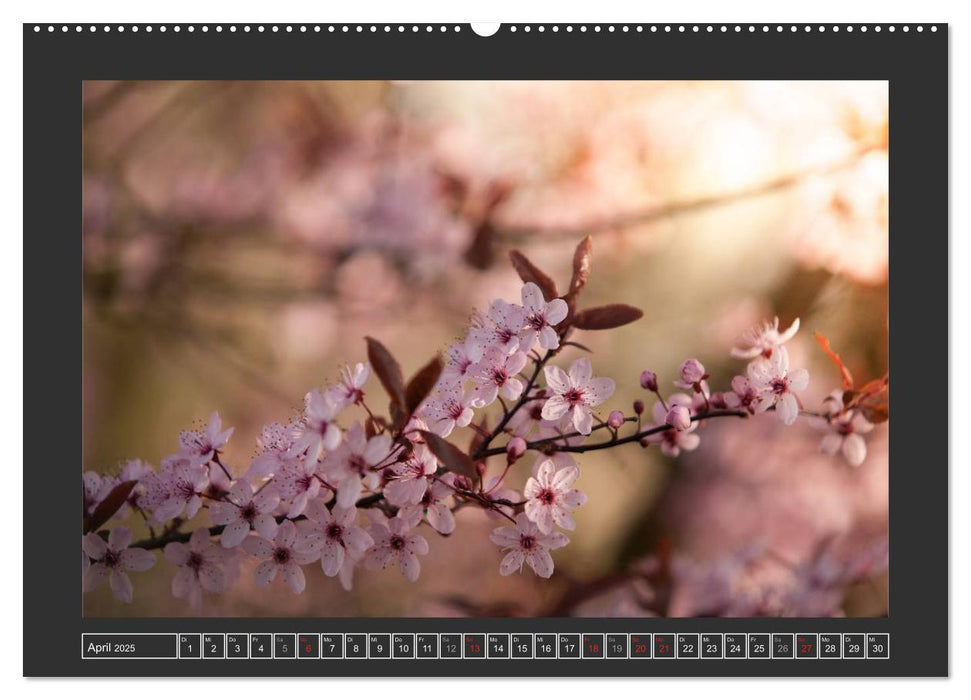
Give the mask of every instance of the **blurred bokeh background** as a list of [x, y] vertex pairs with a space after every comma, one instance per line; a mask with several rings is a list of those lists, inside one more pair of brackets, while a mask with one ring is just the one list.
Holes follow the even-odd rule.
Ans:
[[[575, 244], [592, 233], [595, 253], [585, 304], [624, 302], [644, 308], [645, 319], [620, 330], [576, 335], [592, 349], [595, 374], [615, 377], [619, 389], [607, 407], [630, 411], [641, 369], [652, 368], [671, 391], [679, 362], [697, 356], [711, 372], [715, 391], [745, 368], [727, 352], [746, 328], [777, 314], [785, 325], [800, 316], [803, 330], [789, 346], [794, 365], [810, 368], [809, 408], [840, 384], [838, 374], [812, 340], [812, 330], [824, 332], [860, 381], [887, 371], [888, 182], [886, 82], [86, 82], [83, 89], [84, 468], [113, 473], [126, 458], [140, 457], [154, 464], [177, 450], [177, 432], [216, 409], [235, 430], [226, 458], [240, 474], [248, 465], [262, 425], [290, 417], [308, 390], [335, 378], [341, 364], [365, 359], [364, 335], [381, 338], [409, 373], [462, 333], [470, 313], [498, 296], [518, 301], [520, 282], [506, 260], [509, 248], [519, 248], [564, 285]], [[666, 614], [760, 614], [716, 601], [787, 591], [782, 614], [810, 614], [819, 590], [805, 590], [824, 558], [866, 571], [826, 599], [822, 614], [883, 615], [889, 611], [884, 567], [859, 562], [886, 548], [888, 492], [887, 424], [868, 435], [869, 456], [858, 469], [818, 452], [820, 434], [803, 422], [787, 429], [767, 415], [750, 421], [713, 421], [702, 429], [702, 448], [675, 461], [636, 446], [581, 455], [578, 487], [589, 494], [570, 546], [555, 553], [557, 572], [549, 582], [527, 575], [502, 578], [488, 532], [499, 524], [470, 509], [458, 513], [459, 528], [448, 539], [426, 531], [431, 547], [418, 584], [407, 584], [396, 570], [360, 573], [350, 594], [311, 565], [305, 594], [256, 589], [246, 567], [231, 592], [205, 601], [204, 615], [654, 615], [662, 587]], [[117, 604], [106, 589], [84, 595], [88, 615], [185, 615], [192, 611], [169, 594], [170, 566], [162, 561], [149, 573], [134, 574], [135, 603]], [[511, 475], [515, 487], [525, 482], [530, 462]]]

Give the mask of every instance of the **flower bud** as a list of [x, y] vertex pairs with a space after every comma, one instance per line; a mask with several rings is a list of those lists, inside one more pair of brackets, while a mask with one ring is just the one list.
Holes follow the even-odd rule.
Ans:
[[511, 439], [506, 446], [507, 460], [509, 464], [514, 463], [524, 455], [527, 449], [527, 444], [523, 438], [518, 436]]
[[614, 429], [620, 428], [625, 423], [625, 418], [622, 412], [618, 410], [614, 410], [608, 415], [607, 424], [610, 427]]
[[654, 392], [658, 390], [657, 376], [655, 372], [648, 370], [644, 370], [640, 376], [640, 384], [642, 388]]
[[687, 407], [677, 404], [672, 406], [666, 415], [665, 422], [676, 430], [681, 431], [687, 430], [691, 424], [691, 420], [690, 413]]
[[639, 443], [642, 448], [647, 448], [652, 444], [647, 436], [640, 438]]
[[633, 402], [633, 410], [635, 414], [639, 416], [643, 414], [645, 407], [644, 402], [639, 399]]
[[680, 366], [680, 377], [682, 382], [687, 385], [693, 385], [702, 381], [706, 375], [705, 369], [701, 362], [696, 359], [688, 359]]

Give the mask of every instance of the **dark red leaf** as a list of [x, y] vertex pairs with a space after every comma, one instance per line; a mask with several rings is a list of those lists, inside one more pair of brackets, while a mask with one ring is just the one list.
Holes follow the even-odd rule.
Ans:
[[573, 261], [573, 270], [569, 290], [567, 296], [571, 298], [575, 298], [588, 280], [590, 274], [592, 257], [592, 238], [589, 234], [579, 243], [575, 251]]
[[495, 257], [495, 230], [489, 221], [485, 221], [476, 228], [472, 241], [464, 254], [464, 259], [467, 264], [476, 269], [485, 270], [493, 265]]
[[474, 479], [477, 475], [475, 464], [471, 458], [457, 447], [436, 434], [428, 431], [421, 431], [428, 447], [448, 471]]
[[103, 525], [122, 507], [137, 484], [136, 480], [122, 482], [113, 488], [109, 493], [96, 507], [92, 514], [85, 519], [84, 529], [85, 533], [94, 532]]
[[523, 282], [533, 282], [540, 288], [546, 301], [549, 301], [559, 296], [556, 286], [553, 280], [538, 268], [524, 255], [516, 250], [512, 250], [508, 253], [513, 266]]
[[577, 328], [585, 330], [600, 330], [616, 328], [638, 320], [643, 316], [643, 312], [638, 308], [624, 304], [612, 304], [604, 306], [585, 309], [578, 311], [573, 320], [573, 325]]
[[865, 418], [871, 423], [875, 424], [884, 422], [889, 419], [889, 404], [885, 401], [879, 401], [877, 402], [868, 402], [861, 405], [859, 409]]
[[403, 413], [406, 402], [403, 376], [400, 365], [387, 348], [374, 338], [366, 337], [368, 358], [371, 366], [391, 399], [391, 411], [393, 420], [397, 421], [395, 416]]
[[853, 381], [852, 376], [849, 370], [844, 364], [839, 355], [831, 348], [829, 340], [819, 332], [814, 332], [814, 338], [833, 363], [837, 366], [841, 376], [842, 385], [844, 390], [849, 390], [853, 388]]
[[410, 417], [430, 393], [438, 380], [444, 368], [444, 364], [440, 355], [436, 355], [433, 359], [418, 371], [409, 381], [405, 389], [405, 401], [406, 413]]

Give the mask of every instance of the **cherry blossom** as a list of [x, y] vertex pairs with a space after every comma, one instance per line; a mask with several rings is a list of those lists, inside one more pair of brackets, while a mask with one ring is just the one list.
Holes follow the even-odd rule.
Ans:
[[749, 379], [761, 395], [756, 408], [756, 412], [762, 412], [774, 406], [781, 421], [787, 425], [791, 425], [799, 415], [799, 402], [794, 392], [802, 391], [808, 386], [809, 374], [805, 369], [790, 370], [788, 354], [784, 346], [778, 346], [768, 359], [758, 359], [749, 364], [748, 371]]
[[93, 471], [86, 471], [82, 476], [84, 495], [84, 505], [87, 513], [93, 513], [98, 504], [107, 496], [113, 485], [113, 480], [108, 477], [103, 476]]
[[374, 543], [372, 537], [362, 528], [356, 525], [357, 513], [356, 508], [343, 508], [336, 505], [331, 511], [320, 500], [310, 501], [307, 510], [307, 516], [309, 525], [297, 539], [295, 549], [320, 556], [322, 569], [325, 575], [332, 577], [338, 575], [344, 566], [346, 557], [354, 561], [362, 559], [365, 553]]
[[265, 487], [260, 492], [255, 494], [251, 485], [245, 481], [238, 481], [232, 487], [225, 502], [214, 503], [209, 506], [209, 516], [214, 524], [225, 526], [220, 538], [223, 548], [233, 548], [238, 546], [252, 529], [265, 536], [269, 536], [275, 529], [276, 523], [272, 514], [280, 502], [280, 495], [273, 487]]
[[521, 346], [521, 333], [526, 322], [526, 311], [521, 306], [498, 299], [491, 304], [488, 314], [478, 319], [478, 325], [471, 328], [467, 340], [471, 354], [479, 353], [483, 355], [491, 348], [497, 348], [501, 353], [509, 355], [517, 352]]
[[454, 489], [451, 485], [454, 481], [454, 474], [445, 474], [440, 478], [432, 481], [418, 503], [408, 505], [400, 509], [398, 515], [415, 528], [423, 517], [439, 534], [447, 535], [455, 530], [455, 520], [451, 509], [444, 501], [454, 493]]
[[293, 444], [293, 439], [297, 426], [293, 425], [285, 426], [277, 422], [264, 426], [257, 444], [262, 451], [252, 461], [246, 475], [250, 478], [263, 478], [274, 474], [281, 466]]
[[436, 473], [438, 464], [433, 454], [422, 444], [416, 444], [411, 455], [406, 459], [393, 465], [390, 470], [390, 479], [385, 487], [384, 492], [388, 501], [394, 505], [401, 506], [419, 503], [424, 495], [429, 483], [429, 478]]
[[337, 486], [337, 505], [346, 508], [353, 506], [361, 495], [365, 483], [370, 490], [375, 490], [380, 482], [380, 471], [374, 468], [388, 460], [393, 451], [391, 438], [387, 435], [381, 434], [367, 438], [363, 428], [359, 422], [355, 422], [347, 431], [341, 445], [327, 456], [321, 465], [324, 478], [330, 483]]
[[164, 552], [165, 559], [179, 568], [172, 581], [171, 589], [174, 597], [188, 599], [193, 608], [198, 610], [201, 604], [202, 590], [218, 593], [226, 589], [229, 581], [224, 568], [233, 553], [218, 546], [211, 540], [208, 528], [197, 528], [192, 534], [188, 543], [172, 542], [166, 545]]
[[866, 457], [867, 451], [866, 443], [862, 436], [872, 431], [874, 426], [857, 410], [844, 411], [841, 391], [835, 391], [824, 403], [830, 412], [823, 423], [823, 429], [827, 431], [820, 444], [821, 451], [826, 454], [835, 455], [838, 451], [851, 466], [858, 467], [863, 463]]
[[568, 313], [568, 307], [565, 301], [559, 298], [546, 302], [540, 289], [534, 282], [526, 282], [523, 287], [521, 293], [525, 317], [525, 327], [520, 333], [521, 342], [520, 349], [528, 351], [538, 342], [541, 347], [548, 350], [559, 348], [559, 337], [554, 327], [565, 319]]
[[201, 495], [206, 491], [208, 484], [208, 470], [206, 466], [196, 464], [194, 459], [181, 455], [174, 455], [162, 461], [162, 468], [160, 472], [150, 474], [145, 482], [146, 492], [142, 500], [148, 508], [153, 508], [153, 519], [157, 522], [161, 523], [184, 514], [188, 518], [193, 518], [202, 506]]
[[473, 366], [481, 358], [482, 349], [478, 347], [478, 352], [474, 351], [470, 354], [469, 343], [462, 342], [451, 345], [446, 352], [445, 363], [440, 381], [446, 384], [461, 383], [469, 374]]
[[357, 363], [353, 369], [348, 366], [342, 367], [340, 381], [326, 390], [326, 396], [339, 410], [363, 400], [363, 388], [370, 375], [370, 366], [364, 363]]
[[290, 459], [280, 467], [273, 481], [274, 486], [281, 499], [287, 518], [295, 518], [303, 513], [309, 500], [317, 497], [321, 489], [321, 482], [317, 474], [316, 465], [308, 465], [305, 460], [295, 459]]
[[691, 416], [691, 412], [687, 406], [677, 404], [673, 404], [665, 415], [665, 423], [677, 431], [685, 431], [692, 425]]
[[523, 382], [515, 376], [526, 366], [527, 358], [524, 353], [516, 351], [510, 354], [495, 346], [489, 346], [485, 351], [482, 358], [475, 366], [472, 372], [475, 394], [480, 406], [490, 406], [496, 399], [500, 391], [505, 398], [512, 400], [518, 399], [524, 388]]
[[178, 438], [181, 447], [180, 454], [190, 459], [194, 466], [205, 464], [212, 459], [216, 452], [224, 447], [233, 433], [234, 427], [223, 431], [221, 419], [216, 410], [211, 415], [206, 428], [201, 431], [183, 431]]
[[702, 381], [708, 376], [702, 363], [696, 359], [689, 359], [682, 364], [679, 371], [680, 380], [675, 382], [675, 385], [683, 389], [694, 389], [697, 391]]
[[747, 376], [737, 375], [732, 380], [731, 384], [732, 390], [729, 392], [725, 392], [722, 396], [727, 408], [747, 410], [750, 414], [755, 414], [759, 403], [760, 393], [752, 383]]
[[553, 531], [554, 524], [568, 530], [573, 530], [577, 527], [571, 511], [584, 504], [587, 499], [586, 494], [571, 487], [579, 476], [579, 470], [571, 457], [564, 453], [559, 453], [554, 458], [542, 457], [538, 460], [535, 470], [535, 476], [529, 478], [524, 488], [523, 496], [527, 499], [524, 509], [529, 519], [536, 524], [540, 532], [547, 534]]
[[96, 589], [108, 576], [113, 594], [123, 602], [130, 603], [133, 598], [133, 586], [125, 571], [146, 571], [154, 565], [156, 558], [154, 554], [141, 548], [129, 547], [132, 537], [131, 530], [125, 527], [117, 527], [110, 531], [107, 543], [96, 533], [88, 533], [82, 540], [82, 549], [92, 562], [84, 572], [82, 583], [84, 592]]
[[641, 387], [653, 392], [657, 392], [659, 387], [657, 375], [655, 372], [648, 370], [644, 370], [641, 374], [639, 379]]
[[263, 561], [254, 570], [254, 580], [257, 586], [262, 587], [266, 586], [275, 579], [278, 573], [282, 574], [282, 579], [294, 594], [300, 594], [305, 589], [306, 579], [301, 566], [313, 562], [319, 554], [295, 551], [294, 546], [297, 535], [296, 525], [290, 520], [284, 520], [275, 530], [274, 534], [267, 537], [252, 534], [243, 541], [242, 546], [245, 551]]
[[[692, 451], [697, 448], [700, 443], [700, 437], [694, 432], [698, 426], [698, 422], [689, 422], [688, 426], [682, 430], [673, 427], [651, 435], [644, 439], [649, 444], [659, 444], [663, 454], [670, 457], [676, 457], [683, 451]], [[653, 406], [653, 417], [656, 426], [669, 425], [668, 418], [672, 408], [679, 407], [686, 409], [692, 405], [692, 397], [682, 393], [677, 393], [669, 397], [666, 403], [659, 401]]]
[[306, 395], [303, 419], [299, 427], [295, 430], [295, 438], [289, 452], [290, 455], [306, 454], [307, 464], [316, 464], [323, 450], [331, 451], [337, 448], [341, 441], [341, 431], [333, 421], [340, 410], [340, 406], [316, 389]]
[[593, 378], [591, 365], [588, 358], [584, 357], [573, 362], [567, 373], [552, 364], [544, 367], [548, 387], [554, 393], [546, 402], [542, 410], [542, 418], [555, 421], [569, 412], [573, 424], [577, 431], [584, 435], [590, 434], [592, 427], [592, 408], [603, 403], [615, 392], [615, 382], [609, 378]]
[[399, 517], [394, 517], [385, 522], [376, 522], [367, 529], [375, 544], [365, 556], [363, 562], [366, 567], [372, 570], [382, 569], [391, 564], [396, 564], [401, 572], [408, 581], [415, 582], [420, 574], [420, 563], [417, 555], [426, 555], [429, 550], [428, 542], [421, 535], [409, 533], [410, 528], [405, 520]]
[[746, 332], [741, 339], [742, 345], [734, 347], [730, 352], [733, 357], [741, 359], [751, 359], [759, 357], [770, 359], [776, 349], [793, 338], [799, 329], [801, 321], [797, 317], [785, 331], [779, 331], [779, 320], [776, 316], [771, 324], [767, 322]]
[[426, 401], [420, 410], [422, 416], [426, 419], [431, 430], [442, 437], [448, 437], [456, 427], [464, 427], [469, 425], [474, 415], [473, 407], [477, 404], [479, 397], [475, 392], [462, 392], [461, 388], [455, 385], [445, 385], [436, 390]]
[[507, 526], [494, 529], [490, 535], [490, 540], [507, 552], [500, 563], [500, 574], [506, 576], [521, 570], [524, 564], [528, 564], [537, 575], [543, 578], [548, 578], [553, 574], [554, 564], [549, 551], [566, 546], [570, 540], [561, 532], [542, 533], [536, 523], [532, 522], [524, 512], [516, 516], [515, 527]]

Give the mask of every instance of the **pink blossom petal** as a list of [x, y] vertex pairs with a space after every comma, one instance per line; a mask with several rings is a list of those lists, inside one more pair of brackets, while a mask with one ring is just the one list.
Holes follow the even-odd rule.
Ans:
[[553, 525], [552, 509], [547, 505], [537, 500], [530, 500], [525, 504], [524, 509], [526, 515], [536, 526], [541, 533], [548, 533], [552, 531]]
[[522, 288], [521, 293], [522, 303], [527, 312], [532, 313], [540, 312], [545, 308], [546, 302], [541, 290], [534, 282], [526, 282]]
[[803, 369], [797, 369], [792, 371], [788, 374], [789, 388], [792, 391], [797, 392], [805, 390], [809, 383], [809, 374], [807, 370]]
[[235, 505], [227, 503], [213, 503], [208, 508], [209, 519], [216, 525], [227, 525], [239, 519], [239, 508]]
[[592, 366], [588, 357], [582, 357], [573, 362], [568, 372], [572, 387], [584, 387], [588, 385], [593, 375]]
[[601, 377], [590, 381], [587, 385], [584, 396], [587, 404], [591, 406], [596, 406], [601, 404], [613, 395], [615, 391], [615, 383], [613, 379]]
[[254, 572], [254, 581], [258, 587], [264, 587], [270, 583], [276, 576], [279, 568], [275, 561], [270, 560], [259, 563]]
[[275, 540], [277, 545], [288, 549], [291, 548], [296, 538], [296, 527], [292, 521], [288, 520], [284, 520], [279, 526]]
[[262, 536], [268, 538], [275, 538], [278, 530], [278, 526], [274, 517], [266, 513], [262, 513], [254, 518], [253, 523], [253, 529]]
[[836, 433], [828, 433], [823, 438], [820, 444], [820, 450], [825, 454], [830, 455], [834, 455], [841, 449], [843, 442], [843, 437]]
[[382, 569], [387, 566], [393, 555], [394, 551], [389, 547], [382, 546], [376, 547], [368, 552], [364, 558], [363, 563], [368, 569], [375, 570]]
[[252, 535], [242, 540], [242, 549], [246, 552], [260, 559], [265, 559], [271, 556], [275, 549], [274, 543], [262, 537], [256, 535]]
[[852, 466], [857, 467], [863, 463], [866, 457], [867, 450], [865, 441], [859, 434], [850, 434], [844, 438], [842, 446], [842, 453], [847, 462]]
[[565, 319], [568, 313], [568, 305], [563, 299], [557, 298], [550, 301], [546, 306], [545, 318], [550, 326], [555, 326]]
[[292, 561], [282, 566], [282, 579], [295, 595], [303, 592], [306, 586], [306, 582], [305, 575], [301, 567], [296, 563]]
[[552, 575], [554, 568], [554, 564], [551, 555], [544, 549], [534, 549], [526, 555], [526, 562], [533, 570], [537, 575], [543, 578], [548, 578]]
[[94, 560], [102, 559], [108, 551], [108, 547], [104, 540], [97, 534], [92, 532], [85, 535], [82, 539], [82, 548], [86, 555]]
[[255, 495], [252, 499], [253, 505], [262, 513], [270, 512], [276, 509], [280, 502], [280, 493], [274, 488], [268, 487], [263, 489], [260, 493]]
[[510, 377], [505, 382], [502, 388], [502, 393], [507, 399], [514, 400], [518, 399], [522, 394], [524, 387], [523, 383], [518, 378]]
[[508, 374], [511, 375], [518, 374], [526, 365], [528, 360], [526, 354], [522, 352], [516, 352], [507, 358], [505, 362], [505, 368]]
[[576, 529], [576, 523], [574, 517], [564, 508], [558, 507], [554, 507], [549, 509], [553, 520], [563, 529], [572, 531]]
[[195, 579], [194, 572], [188, 568], [181, 567], [177, 571], [172, 580], [171, 589], [172, 595], [177, 598], [182, 598], [186, 596], [195, 585]]
[[553, 490], [559, 492], [570, 488], [579, 476], [579, 469], [575, 466], [568, 466], [557, 471], [553, 477], [551, 485]]
[[508, 526], [496, 528], [490, 533], [489, 538], [492, 542], [502, 548], [516, 546], [519, 544], [520, 538], [518, 531], [513, 528]]
[[116, 598], [126, 603], [130, 603], [133, 598], [133, 589], [132, 584], [128, 576], [123, 571], [113, 570], [110, 575], [110, 586]]
[[223, 548], [231, 549], [239, 545], [245, 540], [250, 531], [250, 525], [246, 520], [238, 519], [225, 527], [220, 537], [221, 544]]
[[198, 574], [199, 582], [203, 588], [212, 593], [218, 593], [225, 590], [225, 578], [222, 570], [218, 567], [212, 564], [207, 563], [202, 565], [199, 569]]
[[541, 415], [543, 419], [552, 421], [560, 418], [568, 411], [570, 407], [568, 402], [561, 395], [555, 395], [546, 401], [542, 408]]
[[117, 527], [109, 532], [108, 542], [108, 546], [112, 551], [119, 552], [127, 548], [131, 542], [132, 536], [131, 530], [125, 527]]
[[417, 580], [420, 574], [420, 563], [418, 559], [415, 555], [408, 552], [400, 552], [398, 559], [398, 565], [401, 572], [409, 582], [413, 582]]
[[584, 435], [589, 435], [592, 431], [592, 414], [589, 409], [579, 405], [573, 407], [573, 422], [574, 426], [578, 432]]
[[539, 544], [548, 549], [553, 550], [561, 548], [569, 544], [569, 538], [564, 534], [560, 532], [552, 532], [538, 538]]
[[574, 489], [561, 494], [559, 498], [560, 503], [565, 507], [571, 510], [579, 507], [588, 501], [585, 493]]
[[554, 365], [545, 365], [544, 370], [547, 384], [552, 390], [558, 394], [564, 394], [570, 391], [571, 385], [569, 376], [560, 368]]
[[435, 530], [444, 535], [452, 533], [455, 527], [455, 520], [452, 511], [445, 505], [441, 503], [434, 503], [428, 507], [426, 515], [428, 522]]
[[[551, 350], [559, 347], [559, 337], [555, 330], [550, 326], [543, 327], [539, 333], [539, 345], [545, 349]], [[559, 322], [550, 322], [554, 324]]]
[[332, 541], [328, 541], [324, 545], [321, 552], [321, 564], [324, 574], [330, 577], [335, 576], [340, 570], [343, 564], [345, 553], [344, 547], [337, 543]]
[[243, 480], [239, 480], [233, 484], [229, 491], [228, 498], [234, 503], [238, 505], [243, 505], [250, 502], [253, 497], [253, 489], [247, 481]]
[[94, 563], [83, 573], [82, 580], [82, 590], [86, 592], [94, 589], [103, 583], [107, 572], [107, 567], [101, 563]]
[[364, 551], [374, 545], [374, 539], [361, 528], [356, 526], [347, 528], [344, 534], [344, 539], [345, 547], [350, 555], [356, 558], [360, 558]]
[[699, 435], [692, 433], [680, 433], [678, 439], [680, 448], [686, 451], [692, 451], [698, 447], [701, 439]]
[[776, 409], [782, 422], [787, 425], [793, 424], [797, 418], [799, 413], [798, 403], [794, 395], [786, 393], [777, 400]]
[[405, 550], [414, 554], [426, 555], [429, 551], [429, 546], [427, 541], [423, 536], [415, 534], [408, 537]]
[[154, 565], [156, 558], [154, 554], [142, 548], [130, 548], [122, 552], [119, 558], [120, 565], [128, 570], [137, 571], [144, 571], [149, 569]]
[[187, 563], [190, 553], [190, 549], [183, 543], [173, 542], [166, 545], [163, 551], [166, 560], [177, 566], [181, 566]]
[[503, 576], [508, 576], [521, 569], [525, 558], [525, 553], [519, 549], [515, 549], [505, 555], [500, 564], [500, 574]]

